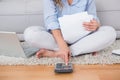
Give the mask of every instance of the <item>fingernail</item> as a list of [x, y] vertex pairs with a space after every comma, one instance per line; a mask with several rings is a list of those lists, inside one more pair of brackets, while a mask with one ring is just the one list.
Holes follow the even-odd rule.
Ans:
[[65, 64], [68, 65], [68, 63]]

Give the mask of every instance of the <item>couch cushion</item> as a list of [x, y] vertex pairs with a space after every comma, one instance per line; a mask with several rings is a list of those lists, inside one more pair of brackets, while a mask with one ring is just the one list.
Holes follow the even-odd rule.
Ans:
[[98, 14], [101, 24], [106, 26], [107, 25], [114, 27], [116, 30], [116, 31], [120, 31], [120, 11], [108, 11], [106, 12], [98, 12]]
[[120, 3], [120, 0], [94, 0], [96, 1], [97, 11], [113, 11], [120, 10], [120, 5], [119, 7]]
[[16, 15], [14, 14], [19, 15], [21, 15], [24, 14], [22, 15], [27, 14], [39, 14], [43, 12], [43, 3], [42, 5], [43, 1], [44, 0], [0, 0], [0, 15]]
[[25, 1], [26, 0], [0, 0], [0, 15], [7, 15], [20, 14], [24, 14], [26, 9], [25, 8], [25, 4], [26, 6]]
[[108, 25], [113, 26], [118, 32], [120, 29], [120, 5], [119, 7], [120, 0], [95, 0], [96, 2], [96, 4], [98, 16], [102, 25]]
[[34, 26], [32, 25], [37, 26], [42, 25], [42, 26], [44, 25], [43, 22], [44, 24], [43, 19], [43, 11], [42, 0], [0, 0], [0, 30], [9, 31], [14, 31], [19, 33], [23, 32], [25, 28], [29, 26]]

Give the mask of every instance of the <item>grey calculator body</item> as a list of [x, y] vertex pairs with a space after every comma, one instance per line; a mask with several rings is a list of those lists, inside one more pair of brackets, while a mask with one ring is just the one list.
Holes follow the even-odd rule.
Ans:
[[69, 73], [73, 72], [73, 68], [72, 63], [68, 63], [68, 65], [67, 65], [64, 63], [57, 63], [55, 66], [55, 72], [58, 73]]

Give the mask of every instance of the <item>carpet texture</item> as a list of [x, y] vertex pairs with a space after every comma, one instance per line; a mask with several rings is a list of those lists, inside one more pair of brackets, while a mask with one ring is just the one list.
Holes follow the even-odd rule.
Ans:
[[[114, 55], [112, 54], [112, 50], [116, 49], [120, 49], [120, 40], [116, 40], [115, 43], [114, 43], [109, 47], [105, 49], [98, 52], [98, 54], [93, 56], [92, 54], [81, 55], [81, 56], [76, 57], [72, 57], [70, 61], [71, 63], [76, 64], [115, 64], [120, 63], [120, 56]], [[29, 58], [19, 58], [4, 56], [1, 55], [0, 58], [0, 65], [53, 65], [59, 62], [63, 62], [63, 60], [59, 58], [48, 58], [46, 57], [38, 59], [34, 56], [33, 56]], [[30, 46], [26, 43], [24, 42], [23, 41], [22, 45], [25, 51], [25, 52], [29, 52], [29, 53], [31, 52], [35, 52], [35, 50], [28, 47]]]

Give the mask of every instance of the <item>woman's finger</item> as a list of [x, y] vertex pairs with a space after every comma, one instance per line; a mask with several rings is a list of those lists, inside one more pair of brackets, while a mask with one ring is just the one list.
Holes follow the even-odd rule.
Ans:
[[69, 52], [68, 55], [68, 62], [70, 60], [71, 56], [71, 52]]
[[84, 27], [87, 26], [91, 25], [90, 24], [90, 22], [85, 22], [83, 23]]
[[65, 56], [65, 64], [68, 65], [68, 60], [69, 62], [68, 57], [69, 59], [68, 55], [69, 54], [65, 54], [64, 58]]
[[95, 31], [96, 29], [97, 28], [89, 29], [91, 28], [86, 28], [87, 31]]

